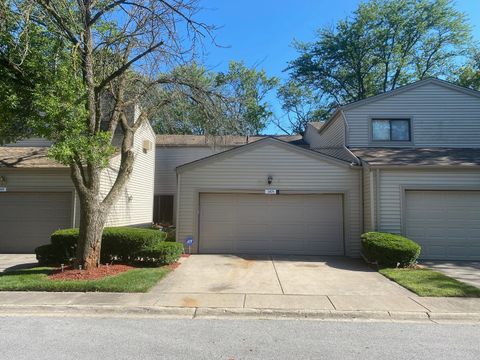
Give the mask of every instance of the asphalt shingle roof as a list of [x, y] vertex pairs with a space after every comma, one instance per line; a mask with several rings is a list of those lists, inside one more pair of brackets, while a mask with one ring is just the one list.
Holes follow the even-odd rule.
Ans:
[[[269, 136], [231, 136], [233, 135], [211, 137], [203, 135], [156, 135], [156, 144], [159, 146], [171, 146], [173, 147], [178, 146], [182, 147], [187, 146], [239, 146], [260, 140]], [[277, 136], [271, 136], [284, 141], [293, 143], [302, 141], [302, 135], [281, 135]]]
[[408, 165], [412, 166], [480, 166], [480, 148], [351, 148], [350, 150], [358, 157], [372, 166], [404, 166]]
[[61, 168], [65, 166], [47, 157], [48, 147], [0, 147], [0, 167], [23, 168]]

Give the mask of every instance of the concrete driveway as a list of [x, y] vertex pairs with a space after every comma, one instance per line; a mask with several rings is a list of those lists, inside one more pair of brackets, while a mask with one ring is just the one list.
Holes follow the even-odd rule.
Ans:
[[170, 274], [150, 291], [151, 295], [158, 296], [160, 305], [168, 306], [172, 305], [190, 307], [235, 307], [281, 309], [367, 310], [421, 311], [426, 309], [414, 300], [415, 295], [402, 287], [370, 269], [360, 260], [338, 257], [308, 257], [209, 255], [193, 255], [183, 261], [182, 265]]
[[318, 295], [403, 295], [410, 292], [367, 267], [361, 260], [338, 257], [323, 257], [259, 256], [210, 255], [192, 255], [175, 271], [165, 279], [154, 290], [165, 293], [231, 293], [256, 294]]
[[35, 254], [0, 254], [0, 273], [6, 270], [13, 270], [22, 268], [26, 268], [34, 266], [38, 264], [36, 258]]
[[480, 288], [480, 261], [426, 261], [421, 263], [430, 268], [441, 272], [448, 276]]

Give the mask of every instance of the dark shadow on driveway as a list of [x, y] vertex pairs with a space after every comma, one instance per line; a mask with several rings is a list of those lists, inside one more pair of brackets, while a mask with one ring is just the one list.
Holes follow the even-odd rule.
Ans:
[[218, 254], [228, 257], [240, 258], [246, 261], [268, 261], [272, 260], [275, 262], [299, 262], [298, 266], [319, 268], [323, 266], [326, 266], [338, 269], [364, 272], [367, 271], [377, 271], [369, 267], [362, 259], [352, 258], [344, 256], [324, 256], [302, 255], [266, 255], [244, 254]]

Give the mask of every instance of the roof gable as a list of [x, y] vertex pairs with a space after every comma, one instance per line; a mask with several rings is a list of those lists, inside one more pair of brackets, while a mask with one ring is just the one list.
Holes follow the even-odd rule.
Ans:
[[350, 163], [309, 149], [295, 145], [289, 143], [272, 137], [268, 137], [263, 139], [218, 153], [212, 155], [192, 162], [181, 165], [176, 168], [178, 173], [180, 173], [198, 166], [202, 166], [213, 162], [222, 160], [244, 152], [251, 151], [263, 146], [272, 145], [278, 146], [288, 150], [296, 152], [332, 163], [341, 166], [350, 167]]
[[395, 89], [384, 93], [354, 102], [339, 107], [340, 110], [347, 111], [368, 104], [393, 96], [427, 85], [435, 85], [443, 87], [448, 89], [452, 91], [460, 92], [480, 99], [480, 91], [473, 90], [471, 89], [456, 85], [447, 81], [434, 78], [427, 78]]

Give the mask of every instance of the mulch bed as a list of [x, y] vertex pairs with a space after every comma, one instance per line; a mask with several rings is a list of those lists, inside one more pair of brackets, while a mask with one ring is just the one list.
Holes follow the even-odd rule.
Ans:
[[[75, 269], [71, 266], [64, 267], [63, 273], [60, 268], [55, 269], [48, 277], [52, 280], [95, 280], [103, 278], [109, 276], [113, 276], [137, 268], [132, 266], [119, 264], [112, 265], [101, 265], [97, 268], [86, 270], [81, 270]], [[174, 270], [181, 265], [180, 261], [172, 264], [168, 265], [168, 268]]]
[[82, 270], [74, 269], [71, 266], [65, 267], [63, 273], [60, 268], [54, 270], [48, 277], [52, 280], [94, 280], [104, 278], [104, 277], [116, 275], [130, 270], [135, 269], [135, 267], [119, 264], [112, 265], [101, 265], [97, 268], [86, 270]]

